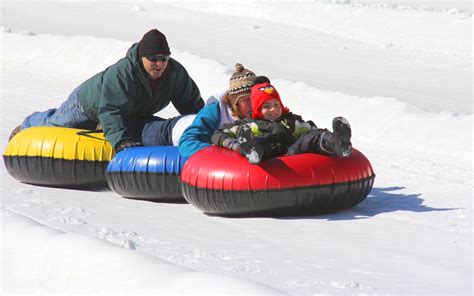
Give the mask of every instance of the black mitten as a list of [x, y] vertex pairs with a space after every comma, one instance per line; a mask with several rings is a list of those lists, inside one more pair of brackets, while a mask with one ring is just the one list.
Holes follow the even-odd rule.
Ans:
[[265, 154], [265, 158], [269, 158], [281, 156], [286, 154], [287, 152], [287, 146], [280, 143], [275, 143], [273, 144], [269, 144], [268, 146], [264, 146]]
[[250, 163], [255, 164], [259, 163], [263, 160], [265, 153], [265, 149], [263, 145], [258, 140], [254, 138], [255, 139], [250, 139], [245, 142], [240, 143], [237, 151], [238, 151], [239, 154], [244, 156], [248, 159]]

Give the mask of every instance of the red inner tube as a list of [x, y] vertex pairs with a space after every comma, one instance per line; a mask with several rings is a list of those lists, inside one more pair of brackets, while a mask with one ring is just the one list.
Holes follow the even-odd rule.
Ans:
[[363, 154], [354, 148], [352, 157], [340, 158], [324, 155], [308, 153], [291, 156], [284, 156], [267, 160], [258, 165], [250, 164], [247, 159], [228, 149], [213, 146], [202, 150], [191, 157], [186, 163], [181, 172], [181, 181], [191, 186], [215, 190], [232, 191], [271, 191], [283, 189], [348, 183], [373, 177], [374, 173], [371, 164]]

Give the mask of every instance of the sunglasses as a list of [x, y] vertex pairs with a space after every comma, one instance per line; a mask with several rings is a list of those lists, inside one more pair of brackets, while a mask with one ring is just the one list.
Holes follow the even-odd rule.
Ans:
[[169, 55], [161, 55], [155, 54], [153, 55], [144, 55], [145, 58], [151, 62], [156, 62], [158, 61], [165, 62], [169, 61], [170, 57]]

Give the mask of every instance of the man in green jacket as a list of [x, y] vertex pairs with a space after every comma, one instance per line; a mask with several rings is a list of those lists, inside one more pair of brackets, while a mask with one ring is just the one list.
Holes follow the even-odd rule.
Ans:
[[[168, 137], [169, 132], [180, 117], [174, 119], [166, 120], [152, 115], [163, 109], [171, 102], [180, 114], [195, 114], [204, 106], [198, 87], [181, 64], [170, 57], [170, 50], [165, 35], [155, 29], [146, 33], [138, 43], [132, 45], [125, 57], [101, 72], [88, 79], [73, 91], [67, 100], [59, 108], [31, 114], [12, 133], [11, 138], [22, 129], [34, 126], [56, 126], [87, 129], [95, 129], [99, 123], [107, 138], [117, 152], [125, 148], [142, 145], [142, 139], [151, 136], [143, 134], [145, 125], [151, 122], [159, 124], [153, 125], [153, 136], [160, 135]], [[153, 143], [169, 143], [168, 139], [164, 140]], [[157, 133], [156, 128], [163, 130]], [[159, 122], [164, 122], [162, 127]]]

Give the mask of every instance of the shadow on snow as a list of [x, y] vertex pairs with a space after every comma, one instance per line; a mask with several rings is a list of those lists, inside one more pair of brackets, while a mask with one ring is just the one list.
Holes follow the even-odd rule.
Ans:
[[420, 197], [422, 194], [411, 194], [397, 193], [397, 191], [405, 189], [405, 187], [396, 187], [378, 188], [373, 188], [365, 200], [353, 208], [335, 213], [318, 216], [294, 217], [289, 219], [300, 219], [305, 218], [335, 220], [333, 221], [340, 220], [363, 219], [373, 217], [380, 214], [399, 211], [407, 211], [420, 213], [425, 212], [458, 210], [460, 208], [437, 208], [424, 205], [424, 199]]

